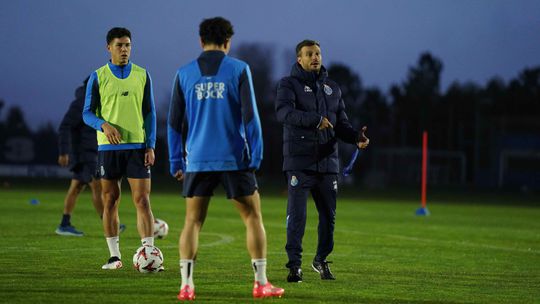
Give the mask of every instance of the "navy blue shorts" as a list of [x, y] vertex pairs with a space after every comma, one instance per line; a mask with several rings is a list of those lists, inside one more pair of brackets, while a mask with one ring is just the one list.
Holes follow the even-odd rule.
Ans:
[[85, 184], [91, 183], [92, 179], [99, 179], [99, 175], [98, 175], [96, 170], [97, 164], [96, 162], [84, 162], [80, 163], [76, 163], [70, 170], [73, 172], [72, 179], [79, 181]]
[[123, 177], [141, 179], [147, 179], [151, 177], [151, 168], [144, 165], [145, 149], [132, 149], [130, 150], [122, 150], [98, 151], [98, 173], [101, 178], [109, 180], [117, 180]]
[[204, 197], [213, 196], [214, 192], [213, 192], [219, 183], [222, 184], [226, 192], [228, 199], [253, 195], [258, 186], [254, 172], [248, 171], [212, 171], [210, 172], [188, 172], [184, 174], [183, 191], [182, 196], [187, 197], [201, 196]]

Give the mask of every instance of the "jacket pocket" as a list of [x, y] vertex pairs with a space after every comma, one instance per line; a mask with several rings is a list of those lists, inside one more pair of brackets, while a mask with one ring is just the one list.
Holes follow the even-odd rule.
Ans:
[[296, 130], [289, 139], [289, 150], [291, 155], [316, 155], [317, 151], [317, 141], [318, 143], [317, 133], [310, 131], [302, 131]]

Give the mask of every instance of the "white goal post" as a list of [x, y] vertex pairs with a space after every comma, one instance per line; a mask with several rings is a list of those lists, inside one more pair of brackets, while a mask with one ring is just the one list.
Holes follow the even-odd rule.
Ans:
[[[501, 187], [506, 186], [509, 181], [510, 175], [521, 175], [525, 177], [525, 179], [531, 178], [535, 178], [534, 173], [538, 174], [537, 168], [540, 168], [540, 150], [521, 150], [508, 149], [506, 150], [502, 150], [499, 156], [498, 186]], [[536, 180], [536, 184], [540, 184], [540, 181]], [[534, 183], [535, 181], [530, 180], [529, 183]]]

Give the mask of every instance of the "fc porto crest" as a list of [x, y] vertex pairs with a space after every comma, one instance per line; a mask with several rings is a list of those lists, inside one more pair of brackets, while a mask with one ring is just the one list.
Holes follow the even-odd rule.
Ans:
[[294, 174], [291, 178], [290, 185], [294, 187], [298, 185], [298, 180], [296, 176]]
[[332, 88], [329, 86], [325, 84], [324, 85], [324, 91], [327, 95], [331, 95], [333, 92]]

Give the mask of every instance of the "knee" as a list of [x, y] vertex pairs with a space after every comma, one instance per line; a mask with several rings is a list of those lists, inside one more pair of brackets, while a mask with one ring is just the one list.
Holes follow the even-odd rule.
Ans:
[[119, 197], [119, 193], [118, 193], [114, 191], [105, 191], [102, 193], [102, 197], [104, 205], [110, 206], [114, 206]]
[[74, 190], [78, 193], [82, 192], [85, 187], [85, 184], [81, 182], [77, 182], [79, 183], [75, 183], [77, 184], [75, 185]]
[[117, 212], [118, 205], [116, 200], [112, 198], [108, 200], [107, 199], [103, 201], [103, 213], [113, 213]]
[[187, 227], [196, 227], [201, 228], [204, 223], [204, 217], [194, 214], [186, 214], [185, 220], [185, 224], [183, 224]]
[[244, 214], [244, 217], [246, 221], [251, 222], [262, 222], [262, 213], [258, 210], [254, 208], [249, 208], [251, 209], [246, 210]]
[[141, 193], [143, 194], [138, 194], [134, 196], [134, 202], [137, 207], [137, 208], [148, 209], [150, 205], [149, 194], [145, 193]]
[[78, 181], [78, 182], [72, 184], [68, 190], [68, 193], [72, 195], [79, 195], [83, 190], [85, 185], [81, 182]]

